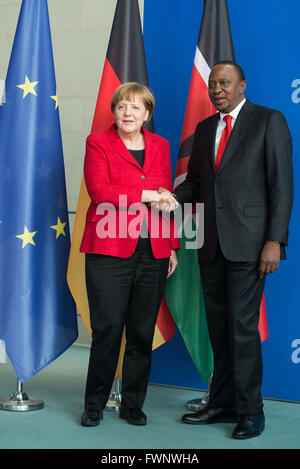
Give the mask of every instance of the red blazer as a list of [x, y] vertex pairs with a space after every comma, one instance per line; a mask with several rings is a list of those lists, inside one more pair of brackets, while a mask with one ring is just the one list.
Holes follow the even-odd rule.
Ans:
[[169, 143], [165, 139], [142, 128], [145, 140], [145, 158], [143, 168], [141, 168], [124, 144], [113, 125], [107, 131], [93, 133], [87, 137], [84, 169], [85, 181], [91, 202], [87, 212], [85, 229], [80, 249], [81, 252], [103, 254], [125, 258], [131, 256], [135, 250], [139, 235], [142, 219], [146, 216], [153, 254], [155, 258], [169, 257], [172, 249], [180, 249], [180, 244], [175, 230], [173, 216], [149, 209], [146, 205], [141, 203], [143, 189], [155, 190], [160, 186], [172, 190], [172, 184]]

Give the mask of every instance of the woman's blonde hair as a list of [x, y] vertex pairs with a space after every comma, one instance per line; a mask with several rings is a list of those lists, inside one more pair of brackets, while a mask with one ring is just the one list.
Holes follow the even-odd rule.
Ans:
[[115, 108], [118, 103], [124, 99], [131, 101], [133, 96], [138, 95], [142, 98], [144, 105], [146, 109], [149, 113], [148, 121], [150, 121], [154, 110], [155, 104], [155, 99], [152, 91], [146, 86], [136, 82], [127, 82], [118, 87], [115, 92], [112, 98], [111, 105], [111, 111], [114, 113]]

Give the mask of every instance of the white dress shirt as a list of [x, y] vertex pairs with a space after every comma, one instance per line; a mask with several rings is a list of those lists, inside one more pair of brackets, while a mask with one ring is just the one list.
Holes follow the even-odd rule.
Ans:
[[232, 129], [233, 129], [235, 122], [242, 107], [245, 103], [247, 99], [244, 98], [235, 109], [230, 112], [231, 113], [225, 114], [220, 112], [220, 118], [218, 124], [216, 133], [215, 146], [215, 161], [217, 154], [219, 145], [221, 137], [223, 131], [226, 126], [226, 124], [224, 120], [224, 116], [229, 114], [232, 118], [231, 125]]

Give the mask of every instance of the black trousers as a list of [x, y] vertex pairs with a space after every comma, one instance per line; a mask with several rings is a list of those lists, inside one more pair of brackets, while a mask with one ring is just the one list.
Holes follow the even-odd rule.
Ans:
[[90, 411], [96, 411], [104, 408], [110, 395], [116, 369], [124, 325], [126, 332], [126, 344], [123, 361], [122, 380], [122, 405], [130, 409], [141, 409], [145, 398], [150, 370], [153, 338], [155, 325], [164, 290], [168, 270], [169, 258], [157, 259], [153, 257], [149, 238], [140, 238], [135, 253], [129, 258], [123, 258], [94, 254], [86, 254], [86, 280], [90, 311], [92, 334], [92, 340], [85, 395], [85, 410]]
[[214, 357], [214, 370], [210, 390], [209, 406], [213, 407], [234, 408], [239, 415], [252, 415], [260, 412], [263, 406], [261, 393], [262, 375], [262, 364], [261, 343], [258, 328], [260, 306], [265, 280], [258, 277], [258, 262], [231, 262], [225, 259], [219, 246], [214, 261], [206, 264], [200, 264], [200, 269], [203, 287], [208, 326]]

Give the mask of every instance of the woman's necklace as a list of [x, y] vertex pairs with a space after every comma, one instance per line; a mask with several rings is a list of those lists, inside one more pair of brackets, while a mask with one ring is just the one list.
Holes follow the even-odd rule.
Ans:
[[127, 149], [132, 150], [141, 150], [145, 149], [144, 137], [142, 133], [140, 132], [138, 136], [134, 139], [131, 139], [121, 138]]

